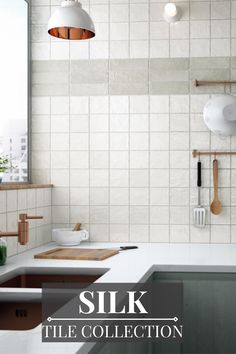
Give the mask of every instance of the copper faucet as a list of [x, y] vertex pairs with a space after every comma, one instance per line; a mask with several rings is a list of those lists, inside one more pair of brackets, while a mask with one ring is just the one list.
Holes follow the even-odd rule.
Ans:
[[28, 216], [28, 215], [24, 213], [25, 214], [19, 214], [18, 229], [18, 231], [16, 232], [0, 232], [0, 237], [18, 237], [18, 242], [22, 245], [26, 245], [29, 240], [29, 224], [27, 220], [32, 219], [43, 219], [43, 216]]

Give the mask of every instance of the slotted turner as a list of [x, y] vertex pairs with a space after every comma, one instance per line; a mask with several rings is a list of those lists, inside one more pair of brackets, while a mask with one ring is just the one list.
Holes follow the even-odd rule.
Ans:
[[201, 206], [201, 187], [202, 183], [201, 178], [201, 162], [199, 159], [197, 166], [197, 178], [198, 196], [198, 203], [197, 207], [194, 208], [194, 225], [197, 227], [204, 227], [206, 222], [206, 212], [205, 208]]

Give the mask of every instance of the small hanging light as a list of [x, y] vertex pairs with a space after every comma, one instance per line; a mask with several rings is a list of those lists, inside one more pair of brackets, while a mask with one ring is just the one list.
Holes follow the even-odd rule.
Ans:
[[173, 23], [178, 22], [181, 16], [181, 12], [179, 8], [174, 4], [176, 3], [167, 3], [164, 8], [164, 11], [163, 16], [165, 20], [169, 23]]
[[56, 10], [52, 15], [49, 21], [48, 26], [48, 33], [52, 36], [62, 39], [71, 40], [81, 40], [93, 38], [95, 35], [95, 29], [94, 24], [91, 18], [87, 12], [82, 9], [82, 5], [76, 0], [66, 0], [61, 2], [61, 7]]

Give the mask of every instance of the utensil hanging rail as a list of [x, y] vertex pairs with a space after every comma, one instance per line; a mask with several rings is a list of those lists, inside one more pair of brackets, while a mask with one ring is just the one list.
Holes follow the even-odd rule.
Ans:
[[228, 85], [235, 84], [236, 84], [236, 80], [199, 80], [195, 79], [193, 82], [194, 86], [199, 87], [197, 86], [210, 85], [225, 85], [230, 84]]
[[217, 155], [236, 155], [236, 152], [234, 151], [207, 151], [193, 150], [192, 153], [193, 158], [194, 158], [205, 155], [212, 155], [216, 156]]

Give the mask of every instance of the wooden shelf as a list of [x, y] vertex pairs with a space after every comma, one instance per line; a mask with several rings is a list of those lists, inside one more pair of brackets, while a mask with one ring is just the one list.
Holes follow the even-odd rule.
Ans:
[[53, 184], [37, 184], [21, 183], [17, 184], [13, 183], [1, 183], [0, 186], [0, 191], [3, 190], [12, 190], [25, 189], [42, 188], [52, 188], [53, 186]]

